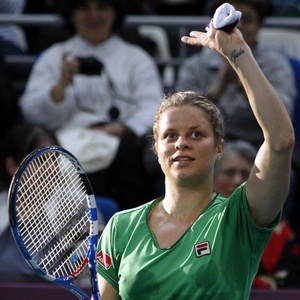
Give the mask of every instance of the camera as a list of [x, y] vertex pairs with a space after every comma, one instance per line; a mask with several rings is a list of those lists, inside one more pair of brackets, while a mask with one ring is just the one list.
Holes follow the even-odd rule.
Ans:
[[79, 65], [79, 73], [85, 75], [101, 75], [103, 68], [103, 64], [97, 59], [93, 57], [78, 57]]

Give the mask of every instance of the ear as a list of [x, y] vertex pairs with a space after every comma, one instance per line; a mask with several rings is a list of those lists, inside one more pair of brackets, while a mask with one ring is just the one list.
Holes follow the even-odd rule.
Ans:
[[157, 155], [157, 146], [158, 148], [157, 143], [156, 141], [153, 146], [153, 150], [156, 155]]
[[158, 163], [160, 163], [158, 156], [157, 147], [157, 143], [155, 142], [153, 146], [153, 151], [156, 156]]
[[224, 139], [221, 139], [221, 140], [218, 145], [217, 148], [217, 156], [221, 157], [225, 146], [225, 143]]
[[18, 165], [15, 161], [11, 156], [8, 156], [5, 160], [5, 166], [8, 173], [11, 177], [13, 177], [18, 167]]

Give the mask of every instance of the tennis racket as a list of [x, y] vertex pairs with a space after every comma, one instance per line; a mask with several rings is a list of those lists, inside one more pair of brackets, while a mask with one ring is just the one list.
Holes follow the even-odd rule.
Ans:
[[[15, 241], [24, 258], [37, 273], [46, 280], [56, 283], [70, 291], [80, 299], [91, 299], [96, 300], [100, 299], [96, 273], [96, 251], [98, 236], [98, 220], [95, 199], [88, 177], [76, 158], [65, 149], [55, 146], [48, 146], [34, 151], [26, 157], [20, 165], [13, 178], [10, 186], [8, 199], [9, 203], [10, 224]], [[91, 297], [71, 282], [84, 270], [87, 265], [89, 269], [91, 286]]]

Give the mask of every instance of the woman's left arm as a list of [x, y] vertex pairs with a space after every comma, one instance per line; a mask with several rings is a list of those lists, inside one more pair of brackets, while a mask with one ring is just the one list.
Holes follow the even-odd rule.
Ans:
[[282, 102], [272, 86], [265, 77], [254, 58], [249, 46], [246, 44], [240, 31], [236, 28], [230, 33], [215, 29], [211, 23], [211, 29], [208, 33], [204, 33], [195, 31], [191, 32], [190, 37], [183, 37], [181, 41], [193, 45], [199, 45], [214, 49], [224, 56], [229, 62], [239, 77], [246, 93], [253, 112], [262, 130], [264, 137], [264, 141], [258, 152], [255, 163], [247, 183], [246, 191], [250, 213], [254, 222], [259, 226], [269, 226], [278, 214], [286, 198], [289, 188], [291, 162], [291, 158], [294, 144], [294, 133], [292, 124], [289, 116]]

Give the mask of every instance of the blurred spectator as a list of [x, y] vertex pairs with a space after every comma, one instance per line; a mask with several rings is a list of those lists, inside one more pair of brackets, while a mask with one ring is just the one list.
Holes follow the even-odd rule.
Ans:
[[[27, 54], [28, 47], [25, 33], [22, 27], [18, 25], [11, 23], [0, 23], [0, 49], [2, 57], [6, 59], [8, 55], [9, 56], [23, 56]], [[22, 14], [24, 7], [26, 3], [26, 0], [0, 0], [0, 14]], [[11, 63], [10, 66], [10, 73], [13, 77], [13, 80], [22, 80], [27, 79], [32, 65], [25, 64]]]
[[[24, 42], [22, 34], [22, 29], [18, 26], [14, 24], [6, 23], [8, 24], [0, 24], [0, 37], [6, 42], [10, 45], [11, 44], [21, 51], [27, 52], [26, 51], [26, 45], [24, 45]], [[24, 8], [26, 4], [26, 0], [1, 0], [0, 5], [0, 13], [7, 14], [22, 14]]]
[[148, 199], [149, 184], [146, 180], [142, 158], [142, 154], [144, 146], [144, 136], [148, 134], [152, 124], [154, 116], [162, 95], [162, 83], [155, 63], [151, 56], [139, 47], [129, 43], [120, 38], [117, 33], [122, 27], [124, 17], [121, 3], [116, 0], [70, 0], [62, 2], [63, 8], [62, 13], [69, 27], [75, 34], [66, 41], [54, 45], [41, 54], [34, 66], [25, 91], [20, 100], [21, 109], [26, 120], [36, 122], [50, 129], [55, 131], [63, 146], [77, 156], [89, 174], [95, 194], [112, 198], [118, 201], [121, 209], [134, 206]]
[[57, 141], [54, 135], [50, 132], [38, 126], [27, 124], [18, 124], [9, 130], [2, 141], [0, 152], [0, 254], [0, 282], [46, 282], [30, 268], [23, 258], [16, 245], [10, 230], [8, 213], [7, 200], [9, 186], [13, 176], [18, 166], [26, 155], [33, 151], [35, 149], [44, 146], [57, 144]]
[[[27, 50], [26, 46], [26, 42], [22, 28], [15, 24], [11, 23], [0, 23], [0, 108], [0, 142], [6, 133], [10, 128], [21, 120], [21, 116], [19, 108], [17, 104], [19, 93], [14, 83], [18, 80], [25, 79], [29, 73], [30, 67], [20, 64], [9, 64], [6, 59], [10, 55], [25, 55]], [[22, 14], [26, 1], [27, 0], [0, 0], [0, 14]]]
[[[28, 46], [28, 52], [33, 55], [37, 55], [54, 44], [69, 39], [73, 34], [73, 28], [67, 27], [65, 22], [59, 22], [51, 24], [42, 24], [39, 26], [26, 26], [24, 29], [26, 35]], [[27, 4], [24, 10], [24, 13], [29, 14], [50, 14], [59, 15], [62, 9], [65, 10], [64, 3], [61, 3], [55, 0], [42, 0], [38, 1], [34, 0], [27, 0]], [[156, 46], [153, 40], [140, 35], [136, 26], [129, 26], [127, 23], [125, 27], [120, 28], [119, 35], [126, 40], [135, 44], [139, 45], [146, 50], [149, 54], [153, 55], [156, 50]], [[130, 0], [132, 1], [126, 1], [122, 3], [122, 8], [123, 14], [148, 14], [144, 7], [144, 1]], [[145, 0], [146, 3], [149, 0]]]
[[[258, 124], [255, 119], [245, 95], [244, 89], [228, 63], [213, 51], [205, 50], [192, 56], [186, 60], [180, 69], [178, 75], [178, 80], [176, 86], [176, 90], [194, 90], [207, 95], [218, 104], [223, 113], [225, 121], [226, 135], [228, 140], [240, 139], [247, 140], [257, 147], [261, 146], [262, 138], [262, 133]], [[293, 72], [289, 63], [285, 57], [257, 43], [257, 36], [262, 24], [264, 18], [269, 12], [269, 2], [266, 0], [247, 0], [242, 2], [235, 0], [229, 0], [228, 2], [233, 5], [236, 9], [242, 12], [242, 17], [238, 25], [246, 41], [250, 46], [257, 61], [261, 69], [269, 81], [276, 90], [286, 107], [291, 116], [293, 113], [296, 91]], [[213, 3], [212, 8], [213, 13], [217, 7], [226, 1], [218, 0]]]
[[[295, 288], [300, 287], [300, 277], [299, 273], [300, 267], [300, 245], [298, 239], [288, 223], [283, 217], [279, 224], [272, 234], [269, 242], [262, 256], [258, 272], [253, 284], [253, 288], [274, 289], [285, 287]], [[227, 199], [237, 187], [246, 182], [250, 174], [255, 158], [257, 152], [254, 146], [245, 141], [237, 140], [226, 144], [221, 159], [216, 161], [214, 183], [214, 189]]]
[[232, 193], [235, 189], [247, 180], [250, 174], [257, 152], [254, 146], [247, 142], [240, 140], [235, 141], [226, 143], [221, 159], [216, 161], [215, 170], [214, 186], [214, 190], [222, 195], [223, 197], [228, 198]]
[[0, 142], [6, 133], [10, 128], [21, 120], [20, 110], [17, 104], [18, 99], [18, 95], [16, 90], [14, 87], [13, 82], [14, 78], [11, 67], [5, 62], [3, 53], [2, 52], [2, 40], [0, 37], [0, 109]]

